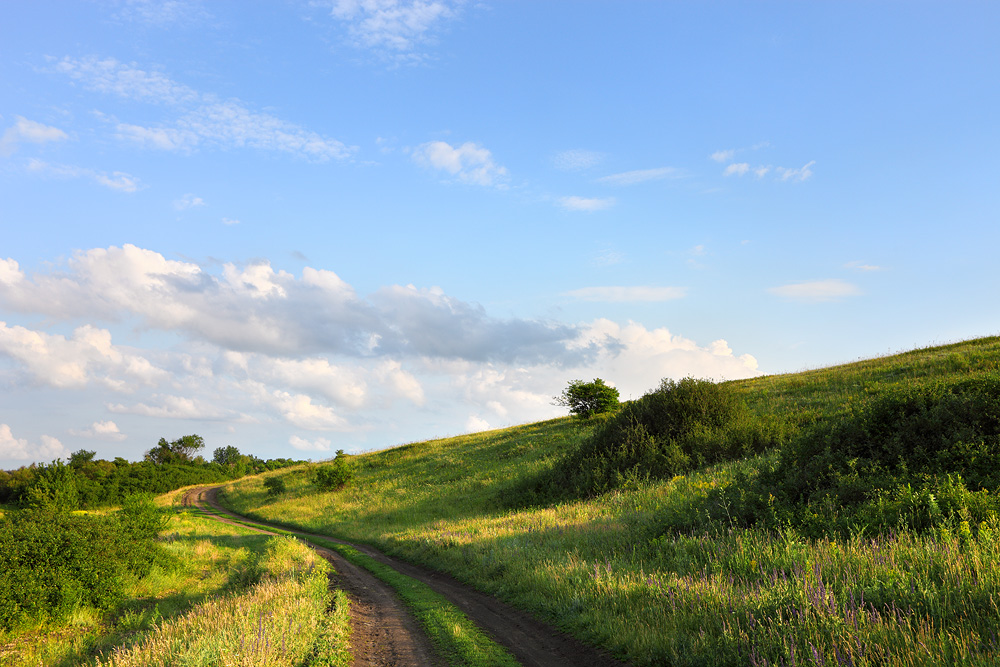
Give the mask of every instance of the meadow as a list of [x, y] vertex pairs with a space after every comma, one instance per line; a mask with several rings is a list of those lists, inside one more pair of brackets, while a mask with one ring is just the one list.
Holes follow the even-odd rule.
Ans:
[[200, 516], [198, 512], [174, 506], [175, 493], [157, 499], [166, 508], [153, 563], [143, 575], [125, 573], [121, 583], [128, 593], [117, 597], [111, 605], [93, 605], [79, 599], [75, 605], [42, 618], [28, 619], [0, 633], [0, 664], [12, 666], [128, 665], [349, 665], [349, 604], [342, 592], [331, 594], [328, 587], [328, 563], [293, 538], [269, 536]]
[[[733, 427], [721, 425], [728, 439], [738, 432], [763, 434], [752, 451], [726, 447], [700, 457], [698, 448], [715, 442], [704, 424], [667, 440], [651, 426], [634, 432], [638, 445], [610, 451], [603, 487], [554, 488], [552, 480], [566, 479], [567, 461], [593, 460], [603, 436], [619, 427], [614, 417], [566, 418], [477, 434], [417, 443], [349, 458], [353, 476], [343, 488], [321, 490], [316, 484], [316, 464], [278, 471], [228, 484], [224, 502], [237, 512], [293, 527], [377, 546], [388, 553], [441, 570], [552, 623], [637, 665], [988, 665], [1000, 663], [1000, 556], [999, 481], [992, 474], [998, 451], [1000, 339], [987, 338], [799, 373], [726, 383], [727, 401], [736, 396]], [[643, 475], [641, 461], [658, 461], [657, 475]]]

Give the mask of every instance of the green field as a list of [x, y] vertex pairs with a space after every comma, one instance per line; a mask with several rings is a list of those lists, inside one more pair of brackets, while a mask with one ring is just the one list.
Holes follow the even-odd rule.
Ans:
[[[562, 495], [538, 485], [612, 419], [561, 419], [466, 436], [412, 444], [350, 458], [355, 477], [341, 490], [319, 491], [308, 465], [231, 483], [224, 502], [238, 513], [376, 546], [389, 553], [448, 572], [635, 664], [712, 665], [818, 664], [903, 665], [997, 664], [1000, 660], [1000, 558], [995, 435], [1000, 339], [988, 338], [801, 373], [757, 378], [728, 384], [756, 421], [778, 420], [785, 431], [778, 444], [754, 456], [730, 456], [705, 467], [692, 463], [658, 480], [624, 475], [618, 488], [607, 493]], [[263, 486], [266, 479], [280, 478], [285, 490], [276, 494]], [[711, 441], [704, 429], [685, 440], [685, 446]], [[883, 422], [895, 428], [884, 441], [873, 439]]]

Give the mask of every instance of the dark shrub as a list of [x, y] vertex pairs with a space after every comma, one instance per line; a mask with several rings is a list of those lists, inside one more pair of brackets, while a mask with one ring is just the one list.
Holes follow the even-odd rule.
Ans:
[[313, 473], [313, 481], [319, 489], [326, 491], [340, 489], [353, 479], [354, 473], [352, 463], [349, 456], [345, 454], [343, 450], [338, 450], [336, 458], [331, 462], [318, 466]]
[[539, 481], [536, 491], [556, 497], [564, 495], [587, 496], [656, 478], [666, 478], [702, 465], [753, 455], [781, 444], [789, 429], [777, 420], [754, 417], [731, 385], [690, 378], [678, 381], [664, 380], [658, 388], [635, 401], [627, 403], [549, 473]]

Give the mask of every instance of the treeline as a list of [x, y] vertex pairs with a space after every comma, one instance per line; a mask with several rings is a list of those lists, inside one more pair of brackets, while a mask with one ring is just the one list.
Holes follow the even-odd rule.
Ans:
[[188, 485], [221, 482], [301, 463], [295, 460], [283, 458], [263, 460], [252, 455], [241, 454], [235, 446], [217, 447], [210, 462], [197, 453], [206, 445], [199, 435], [188, 435], [173, 441], [161, 438], [157, 446], [147, 451], [142, 461], [134, 462], [118, 457], [111, 461], [95, 458], [95, 452], [82, 449], [72, 454], [67, 463], [59, 459], [51, 463], [34, 464], [11, 471], [0, 471], [0, 502], [23, 507], [45, 507], [63, 510], [90, 509], [98, 507], [120, 505], [127, 499], [138, 494], [160, 494]]

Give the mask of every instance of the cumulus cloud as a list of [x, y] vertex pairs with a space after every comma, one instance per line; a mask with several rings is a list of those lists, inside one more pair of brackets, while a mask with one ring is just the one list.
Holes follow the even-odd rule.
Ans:
[[736, 152], [735, 149], [728, 149], [724, 150], [719, 150], [715, 152], [710, 155], [710, 159], [711, 159], [717, 162], [723, 163], [731, 161], [734, 157]]
[[66, 57], [56, 63], [55, 69], [92, 90], [141, 102], [169, 106], [173, 117], [153, 127], [116, 121], [116, 133], [119, 138], [144, 148], [174, 151], [190, 151], [204, 145], [225, 148], [249, 148], [287, 153], [317, 161], [348, 158], [355, 152], [355, 148], [266, 113], [253, 110], [237, 99], [221, 101], [211, 94], [203, 94], [185, 85], [175, 82], [163, 73], [141, 69], [135, 64], [122, 63], [113, 58], [74, 58]]
[[68, 165], [52, 164], [32, 158], [28, 163], [28, 172], [58, 178], [72, 179], [81, 178], [89, 180], [108, 188], [122, 192], [131, 193], [136, 192], [140, 187], [140, 179], [124, 172], [116, 171], [110, 174], [102, 171]]
[[110, 332], [88, 324], [77, 328], [71, 337], [35, 331], [21, 326], [10, 326], [0, 321], [0, 354], [14, 360], [34, 383], [58, 388], [81, 387], [95, 383], [117, 392], [130, 392], [137, 384], [150, 386], [166, 378], [166, 372], [156, 367], [142, 356], [112, 344]]
[[39, 443], [30, 443], [25, 439], [15, 438], [8, 424], [0, 424], [0, 461], [46, 461], [69, 456], [69, 452], [58, 439], [47, 435], [42, 435]]
[[813, 281], [791, 284], [770, 288], [768, 292], [793, 301], [810, 302], [824, 302], [840, 300], [847, 297], [861, 295], [861, 291], [857, 286], [839, 279], [828, 279], [830, 280]]
[[565, 171], [579, 171], [587, 169], [597, 165], [604, 159], [604, 154], [595, 151], [580, 149], [575, 149], [558, 152], [553, 158], [553, 162], [558, 169]]
[[436, 289], [396, 286], [384, 287], [364, 301], [333, 272], [306, 268], [300, 280], [263, 262], [241, 267], [225, 263], [220, 276], [192, 263], [170, 260], [155, 252], [127, 245], [76, 253], [67, 263], [66, 270], [26, 276], [12, 259], [3, 265], [0, 304], [16, 310], [47, 315], [56, 318], [138, 318], [143, 327], [186, 333], [190, 337], [234, 350], [278, 354], [334, 353], [357, 357], [396, 355], [518, 359], [556, 354], [572, 328], [531, 320], [501, 320], [489, 317], [480, 306], [459, 301]]
[[0, 154], [9, 155], [17, 149], [18, 144], [27, 143], [44, 144], [68, 139], [68, 135], [60, 129], [17, 116], [14, 125], [6, 129], [0, 140]]
[[[0, 260], [0, 307], [36, 315], [50, 328], [87, 321], [66, 334], [0, 323], [0, 373], [10, 386], [58, 391], [65, 396], [89, 396], [113, 415], [133, 415], [131, 423], [185, 420], [249, 424], [305, 451], [327, 451], [333, 433], [366, 432], [376, 428], [414, 430], [415, 417], [425, 431], [439, 428], [446, 432], [547, 418], [562, 413], [550, 403], [568, 377], [602, 377], [636, 397], [667, 377], [699, 376], [726, 379], [757, 374], [754, 357], [734, 352], [723, 339], [701, 344], [665, 330], [601, 320], [572, 324], [489, 316], [481, 306], [452, 298], [438, 288], [389, 285], [364, 298], [334, 272], [308, 267], [298, 277], [264, 262], [202, 266], [132, 246], [87, 250], [31, 274], [12, 259]], [[612, 301], [662, 300], [684, 296], [680, 287], [594, 287], [571, 296]], [[118, 345], [111, 332], [90, 323], [104, 320], [134, 326], [133, 339], [148, 341], [149, 350]], [[77, 436], [113, 441], [121, 435], [112, 420], [81, 428], [75, 422], [62, 427]]]
[[735, 163], [727, 166], [723, 172], [725, 176], [735, 175], [742, 176], [750, 171], [750, 165], [747, 163]]
[[608, 209], [615, 204], [615, 198], [588, 198], [576, 196], [561, 197], [558, 201], [559, 205], [566, 210], [575, 211], [591, 212]]
[[300, 451], [313, 452], [329, 452], [331, 449], [331, 442], [328, 438], [318, 437], [311, 441], [295, 435], [289, 437], [289, 442], [293, 448]]
[[467, 432], [472, 433], [490, 430], [491, 427], [488, 421], [476, 415], [470, 415], [465, 424], [465, 428]]
[[607, 302], [659, 302], [683, 298], [686, 294], [686, 288], [661, 286], [605, 286], [583, 288], [566, 292], [567, 296], [586, 301]]
[[69, 430], [70, 434], [77, 437], [115, 442], [124, 441], [127, 437], [125, 434], [121, 433], [116, 423], [112, 421], [98, 421], [93, 423], [90, 427], [81, 430], [73, 429]]
[[464, 183], [488, 186], [503, 185], [507, 177], [507, 170], [494, 162], [491, 151], [471, 142], [466, 142], [457, 148], [443, 141], [433, 141], [421, 145], [413, 151], [412, 157], [420, 165], [447, 173]]
[[673, 167], [661, 167], [652, 169], [630, 171], [607, 176], [597, 179], [597, 182], [605, 184], [620, 186], [632, 185], [649, 181], [681, 178], [685, 174], [680, 170]]
[[333, 0], [330, 15], [346, 24], [351, 38], [356, 46], [370, 49], [394, 61], [420, 60], [420, 56], [416, 52], [417, 47], [428, 42], [431, 37], [444, 26], [447, 20], [455, 18], [462, 4], [462, 0]]

